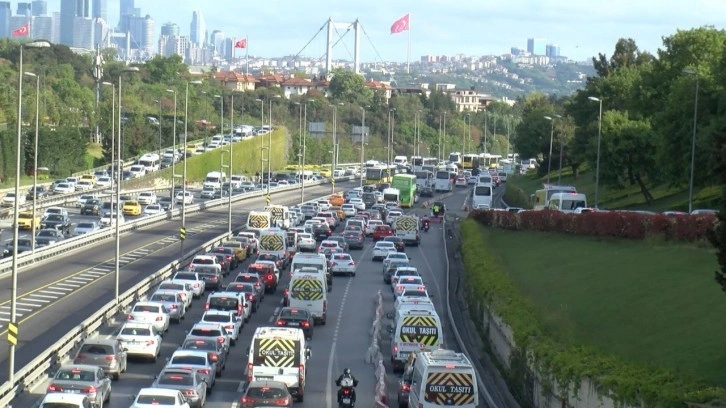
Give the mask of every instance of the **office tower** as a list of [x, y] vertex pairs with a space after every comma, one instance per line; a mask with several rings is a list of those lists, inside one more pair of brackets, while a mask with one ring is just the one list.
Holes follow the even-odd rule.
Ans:
[[205, 20], [203, 15], [201, 11], [194, 11], [190, 28], [190, 39], [191, 43], [200, 46], [206, 45], [207, 41], [207, 30]]
[[0, 1], [0, 37], [8, 37], [10, 34], [10, 18], [12, 15], [11, 5], [9, 1]]
[[73, 39], [72, 47], [82, 49], [86, 49], [90, 50], [95, 48], [94, 41], [94, 22], [92, 18], [88, 17], [75, 17], [73, 29], [72, 31]]
[[219, 55], [221, 55], [223, 45], [224, 37], [224, 32], [220, 30], [214, 30], [211, 35], [209, 40], [209, 44], [213, 47], [214, 52]]
[[546, 47], [546, 56], [555, 58], [560, 57], [560, 46], [555, 44], [547, 44]]
[[190, 45], [189, 42], [189, 38], [185, 36], [178, 36], [161, 36], [159, 43], [159, 52], [162, 56], [167, 57], [174, 55], [178, 55], [182, 57], [183, 60], [186, 60], [186, 55]]
[[94, 26], [94, 39], [93, 46], [96, 47], [101, 46], [99, 47], [103, 48], [107, 47], [110, 43], [110, 38], [109, 33], [110, 29], [108, 23], [104, 19], [100, 18], [93, 18]]
[[170, 22], [166, 22], [168, 23], [163, 24], [161, 28], [161, 36], [168, 36], [172, 37], [180, 35], [180, 31], [179, 27], [176, 23]]
[[99, 18], [104, 20], [106, 23], [108, 20], [107, 0], [93, 0], [92, 15], [93, 18]]
[[135, 5], [134, 0], [120, 0], [120, 17], [123, 17], [125, 15], [133, 15], [134, 13], [134, 9]]
[[17, 16], [11, 16], [9, 19], [9, 35], [12, 36], [11, 33], [15, 30], [29, 23], [31, 18], [32, 17], [23, 15]]
[[[90, 0], [61, 0], [60, 17], [60, 43], [73, 47], [75, 32], [74, 26], [76, 17], [86, 18], [90, 18]], [[87, 25], [92, 26], [92, 22], [88, 22]]]
[[532, 38], [527, 39], [527, 50], [530, 54], [535, 55], [539, 55], [543, 56], [546, 55], [546, 42], [544, 39]]
[[148, 53], [153, 53], [154, 47], [154, 42], [153, 38], [154, 32], [154, 20], [148, 15], [144, 17], [137, 17], [126, 15], [124, 23], [131, 36], [131, 48], [139, 50]]
[[20, 2], [17, 4], [17, 8], [16, 15], [21, 16], [28, 16], [32, 15], [31, 10], [31, 3], [27, 2]]
[[31, 2], [31, 12], [33, 16], [47, 16], [47, 1], [43, 0], [35, 0]]
[[52, 16], [36, 16], [32, 18], [31, 31], [31, 37], [35, 39], [45, 39], [49, 41], [53, 42], [54, 28], [54, 22]]
[[512, 55], [516, 55], [515, 56], [521, 55], [525, 53], [525, 50], [519, 47], [511, 47], [510, 51]]

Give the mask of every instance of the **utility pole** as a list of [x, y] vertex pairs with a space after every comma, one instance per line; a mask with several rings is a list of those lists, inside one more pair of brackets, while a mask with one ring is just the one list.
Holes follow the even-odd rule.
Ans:
[[[96, 54], [94, 58], [94, 64], [92, 74], [95, 80], [95, 110], [98, 115], [98, 111], [99, 113], [100, 95], [101, 81], [103, 77], [103, 69], [104, 61], [102, 56], [100, 52], [100, 45], [96, 45]], [[96, 121], [95, 133], [94, 137], [96, 143], [101, 143], [101, 137], [100, 133], [99, 120]]]

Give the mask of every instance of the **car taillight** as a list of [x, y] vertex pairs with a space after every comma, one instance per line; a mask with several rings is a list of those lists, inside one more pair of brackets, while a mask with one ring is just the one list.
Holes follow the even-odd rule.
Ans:
[[403, 289], [403, 286], [402, 285], [398, 285], [396, 288], [397, 291], [399, 291]]
[[231, 261], [232, 258], [231, 255], [227, 255], [226, 257], [227, 261]]
[[254, 299], [254, 295], [252, 294], [247, 294], [246, 297], [248, 301], [253, 301]]
[[155, 320], [158, 321], [162, 321], [163, 319], [163, 317], [161, 316], [157, 316]]
[[301, 327], [308, 328], [310, 325], [308, 321], [305, 321], [301, 322]]
[[276, 323], [277, 326], [283, 326], [285, 325], [285, 321], [283, 320], [277, 320]]
[[209, 310], [210, 308], [210, 304], [211, 303], [207, 302], [205, 304], [205, 310]]
[[254, 287], [258, 289], [262, 286], [261, 285], [260, 283], [257, 283], [253, 286], [256, 286]]
[[155, 344], [157, 342], [154, 340], [148, 340], [146, 343], [146, 345], [151, 346]]
[[273, 276], [272, 274], [268, 274], [267, 276], [266, 274], [266, 280], [271, 281], [273, 280]]
[[393, 353], [395, 356], [398, 352], [398, 347], [395, 343], [393, 346]]
[[351, 391], [347, 388], [346, 387], [343, 391], [344, 395], [348, 395], [350, 392]]
[[252, 381], [253, 377], [253, 365], [252, 363], [248, 363], [247, 368], [247, 381], [248, 383]]
[[50, 384], [47, 389], [47, 392], [62, 392], [63, 390], [63, 388], [59, 386], [54, 384]]
[[408, 384], [402, 384], [401, 388], [403, 392], [410, 392], [410, 385]]
[[113, 361], [115, 360], [115, 356], [106, 356], [105, 359], [107, 361]]
[[209, 357], [211, 361], [216, 362], [220, 359], [216, 353], [209, 353]]
[[283, 406], [287, 406], [289, 403], [289, 397], [284, 397], [286, 398], [281, 398], [274, 401], [275, 404], [278, 405]]
[[177, 305], [175, 304], [174, 304], [170, 306], [170, 309], [174, 310], [177, 309]]
[[96, 392], [97, 390], [98, 389], [94, 386], [90, 386], [85, 388], [81, 391], [84, 393], [91, 394]]
[[302, 384], [304, 384], [304, 380], [305, 366], [301, 364], [300, 364], [298, 368], [299, 372], [298, 372], [299, 379], [299, 383], [302, 387]]
[[220, 343], [224, 343], [225, 339], [226, 338], [222, 336], [218, 336], [220, 337], [217, 337], [217, 342]]
[[211, 372], [207, 369], [201, 369], [197, 370], [198, 373], [203, 374], [209, 375], [210, 373]]
[[192, 389], [186, 389], [183, 391], [184, 395], [189, 396], [197, 396], [197, 394], [196, 390]]
[[234, 329], [234, 325], [230, 324], [223, 326], [227, 329]]
[[214, 275], [209, 278], [211, 279], [209, 280], [214, 281], [218, 280], [218, 277], [215, 275]]
[[134, 320], [134, 319], [133, 315], [129, 314], [127, 318], [127, 320]]
[[194, 288], [198, 288], [200, 286], [199, 283], [195, 283], [193, 286]]
[[241, 400], [241, 403], [244, 404], [251, 404], [255, 402], [256, 401], [252, 398], [245, 396], [243, 396]]
[[354, 261], [350, 261], [348, 265], [353, 266], [355, 265], [355, 262]]
[[420, 286], [419, 285], [418, 290], [422, 291], [426, 289], [425, 288], [424, 286]]

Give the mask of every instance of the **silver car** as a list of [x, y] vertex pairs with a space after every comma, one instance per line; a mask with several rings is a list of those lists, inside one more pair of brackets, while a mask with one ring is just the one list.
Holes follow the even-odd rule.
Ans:
[[167, 364], [167, 369], [173, 368], [192, 369], [196, 373], [204, 376], [209, 389], [213, 388], [216, 382], [216, 378], [215, 374], [217, 370], [217, 362], [213, 361], [209, 353], [205, 351], [191, 350], [185, 350], [177, 349], [172, 355]]
[[85, 222], [80, 222], [74, 227], [72, 235], [76, 236], [88, 234], [98, 231], [100, 227], [98, 223], [93, 221], [87, 221], [89, 222], [83, 221]]
[[92, 402], [97, 407], [101, 407], [104, 403], [110, 401], [111, 391], [111, 379], [106, 375], [101, 367], [90, 365], [62, 365], [53, 378], [47, 388], [47, 393], [74, 393], [87, 395]]
[[168, 311], [170, 320], [179, 323], [185, 317], [186, 305], [181, 293], [174, 291], [158, 290], [153, 293], [149, 299], [150, 302], [155, 302], [163, 304], [167, 311]]
[[118, 380], [121, 373], [126, 371], [127, 367], [127, 353], [122, 347], [120, 343], [114, 339], [89, 338], [85, 340], [74, 359], [74, 364], [80, 364], [97, 366], [102, 368], [106, 374], [112, 376], [113, 380]]
[[183, 392], [188, 399], [190, 407], [201, 408], [205, 405], [207, 394], [207, 382], [205, 376], [192, 369], [174, 368], [165, 368], [156, 378], [151, 387], [154, 388], [161, 388], [179, 390]]

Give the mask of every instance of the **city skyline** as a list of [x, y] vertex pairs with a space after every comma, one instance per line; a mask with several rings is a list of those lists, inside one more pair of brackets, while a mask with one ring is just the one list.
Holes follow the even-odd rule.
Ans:
[[[179, 26], [181, 35], [190, 36], [193, 11], [200, 11], [205, 16], [207, 41], [214, 30], [223, 31], [226, 36], [240, 39], [248, 36], [249, 55], [269, 57], [297, 54], [315, 35], [329, 17], [338, 22], [352, 22], [358, 17], [365, 31], [361, 36], [361, 56], [363, 61], [387, 60], [405, 62], [408, 33], [391, 35], [389, 30], [393, 21], [409, 12], [411, 17], [411, 60], [416, 61], [422, 55], [499, 55], [509, 53], [512, 47], [527, 49], [527, 38], [536, 38], [559, 46], [562, 55], [578, 61], [586, 60], [599, 53], [612, 54], [615, 43], [619, 38], [633, 38], [641, 49], [654, 53], [662, 46], [661, 37], [673, 35], [679, 29], [688, 29], [705, 25], [722, 26], [726, 13], [726, 3], [698, 0], [685, 4], [675, 3], [666, 7], [651, 0], [632, 2], [617, 0], [594, 13], [593, 6], [572, 0], [515, 0], [502, 4], [472, 2], [454, 5], [438, 0], [423, 0], [408, 4], [393, 4], [376, 0], [363, 4], [346, 4], [342, 6], [331, 0], [315, 0], [291, 3], [274, 0], [262, 3], [242, 3], [225, 0], [205, 3], [187, 0], [135, 0], [135, 6], [143, 16], [150, 15], [155, 22], [154, 43], [158, 41], [163, 24], [171, 21]], [[325, 34], [324, 29], [300, 55], [316, 58], [325, 54]], [[109, 26], [116, 27], [119, 21], [120, 0], [93, 1], [93, 5], [105, 3]], [[352, 32], [333, 50], [334, 58], [352, 59]], [[61, 0], [48, 0], [48, 14], [60, 11]], [[346, 30], [341, 26], [334, 36], [335, 40]], [[18, 2], [12, 1], [13, 13]]]

